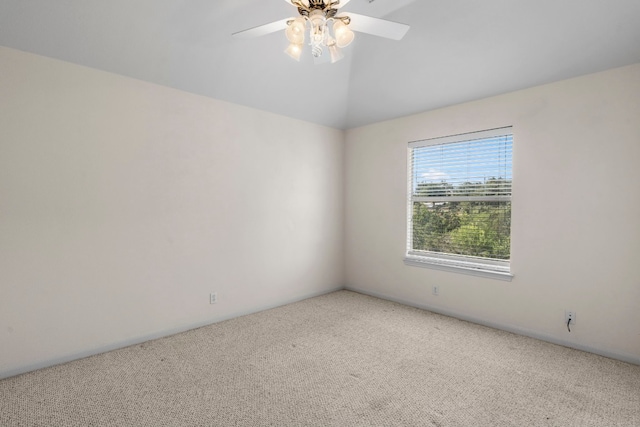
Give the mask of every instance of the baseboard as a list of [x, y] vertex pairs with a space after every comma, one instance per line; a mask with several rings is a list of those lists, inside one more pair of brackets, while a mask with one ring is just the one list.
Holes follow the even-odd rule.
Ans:
[[633, 364], [640, 365], [640, 358], [636, 356], [627, 354], [610, 351], [583, 345], [561, 339], [534, 331], [510, 325], [506, 325], [471, 316], [444, 308], [402, 299], [391, 295], [354, 287], [348, 286], [344, 289], [351, 291], [399, 303], [405, 305], [421, 309], [481, 325], [537, 339], [554, 344], [587, 352]]
[[604, 350], [574, 343], [526, 329], [507, 325], [500, 324], [439, 307], [426, 304], [422, 304], [385, 294], [355, 287], [347, 286], [305, 294], [276, 303], [258, 307], [251, 310], [237, 312], [230, 315], [217, 318], [203, 322], [186, 325], [176, 328], [172, 328], [127, 340], [117, 342], [104, 346], [43, 361], [38, 363], [27, 365], [6, 371], [0, 372], [0, 380], [40, 369], [46, 368], [84, 358], [153, 340], [173, 335], [238, 317], [252, 314], [345, 289], [351, 291], [395, 302], [489, 327], [537, 339], [566, 347], [588, 352], [629, 363], [640, 365], [640, 358], [632, 355]]
[[299, 301], [346, 289], [342, 286], [315, 292], [297, 296], [293, 298], [285, 299], [277, 303], [257, 307], [250, 310], [236, 312], [230, 315], [218, 317], [214, 319], [210, 319], [206, 321], [168, 329], [126, 340], [120, 341], [107, 345], [71, 354], [56, 358], [49, 359], [33, 364], [23, 366], [6, 371], [0, 372], [0, 380], [23, 374], [29, 372], [54, 366], [70, 362], [103, 353], [139, 344], [156, 339], [162, 338], [224, 321], [243, 316], [252, 314], [286, 305]]

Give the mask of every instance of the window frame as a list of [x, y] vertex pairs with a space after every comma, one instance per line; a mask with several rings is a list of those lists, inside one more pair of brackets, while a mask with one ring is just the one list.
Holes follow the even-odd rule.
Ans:
[[[413, 204], [417, 201], [421, 201], [426, 197], [422, 196], [413, 197], [413, 173], [414, 169], [413, 154], [413, 149], [423, 147], [476, 140], [500, 136], [509, 135], [513, 138], [513, 126], [507, 126], [499, 128], [409, 142], [407, 150], [407, 207], [406, 250], [404, 260], [405, 265], [428, 268], [489, 278], [507, 281], [511, 281], [513, 277], [511, 270], [511, 255], [509, 260], [502, 260], [463, 255], [417, 250], [413, 250]], [[508, 196], [483, 196], [479, 197], [465, 196], [444, 197], [440, 200], [429, 199], [435, 203], [442, 201], [454, 202], [459, 201], [482, 201], [492, 199], [512, 202], [512, 194]]]

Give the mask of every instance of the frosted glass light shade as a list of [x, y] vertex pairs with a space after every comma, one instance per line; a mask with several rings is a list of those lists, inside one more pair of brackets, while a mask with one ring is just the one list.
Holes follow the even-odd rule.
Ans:
[[303, 45], [299, 44], [291, 43], [285, 51], [288, 55], [297, 61], [300, 61], [302, 50]]
[[331, 63], [334, 63], [338, 61], [344, 57], [344, 55], [341, 50], [340, 50], [336, 44], [335, 44], [328, 46], [328, 48], [331, 59]]
[[303, 44], [304, 42], [306, 25], [304, 18], [299, 17], [295, 19], [291, 24], [286, 27], [285, 33], [288, 40], [293, 44]]
[[338, 47], [343, 48], [349, 45], [354, 39], [354, 35], [353, 31], [349, 29], [347, 25], [343, 24], [345, 23], [338, 19], [333, 25], [334, 35], [336, 39], [336, 43]]

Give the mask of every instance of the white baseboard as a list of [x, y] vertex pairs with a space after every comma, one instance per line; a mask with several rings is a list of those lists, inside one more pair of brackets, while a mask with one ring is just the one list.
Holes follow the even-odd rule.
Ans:
[[173, 335], [190, 330], [195, 329], [231, 319], [260, 312], [318, 296], [345, 289], [341, 286], [327, 290], [319, 291], [301, 295], [293, 298], [285, 299], [274, 304], [269, 304], [245, 311], [240, 311], [227, 316], [220, 317], [201, 322], [168, 329], [122, 341], [115, 342], [111, 344], [66, 355], [61, 357], [49, 359], [39, 362], [0, 372], [0, 380], [40, 369], [46, 368], [80, 359], [123, 348], [149, 341]]
[[351, 291], [399, 303], [493, 328], [537, 339], [559, 345], [596, 354], [629, 363], [640, 365], [640, 358], [636, 356], [585, 346], [526, 329], [497, 323], [469, 316], [465, 314], [450, 310], [406, 300], [382, 293], [367, 290], [355, 287], [337, 287], [284, 300], [276, 304], [272, 304], [199, 323], [187, 325], [177, 328], [173, 328], [91, 349], [57, 358], [50, 359], [34, 364], [26, 365], [11, 370], [0, 372], [0, 380], [25, 373], [61, 364], [153, 340], [161, 338], [238, 317], [248, 315], [322, 295], [345, 289]]
[[481, 325], [537, 339], [547, 342], [587, 352], [633, 364], [640, 365], [640, 357], [633, 355], [615, 352], [583, 345], [561, 339], [534, 331], [510, 325], [501, 324], [483, 319], [478, 318], [451, 310], [429, 305], [406, 300], [382, 293], [367, 290], [355, 287], [348, 286], [344, 289], [351, 291], [399, 303], [405, 305], [421, 309]]

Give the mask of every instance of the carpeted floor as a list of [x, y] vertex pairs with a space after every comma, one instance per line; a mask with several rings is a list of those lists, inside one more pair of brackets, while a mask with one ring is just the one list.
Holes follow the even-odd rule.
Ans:
[[245, 317], [0, 381], [0, 426], [288, 426], [640, 426], [640, 367], [439, 315], [347, 291], [341, 291]]

